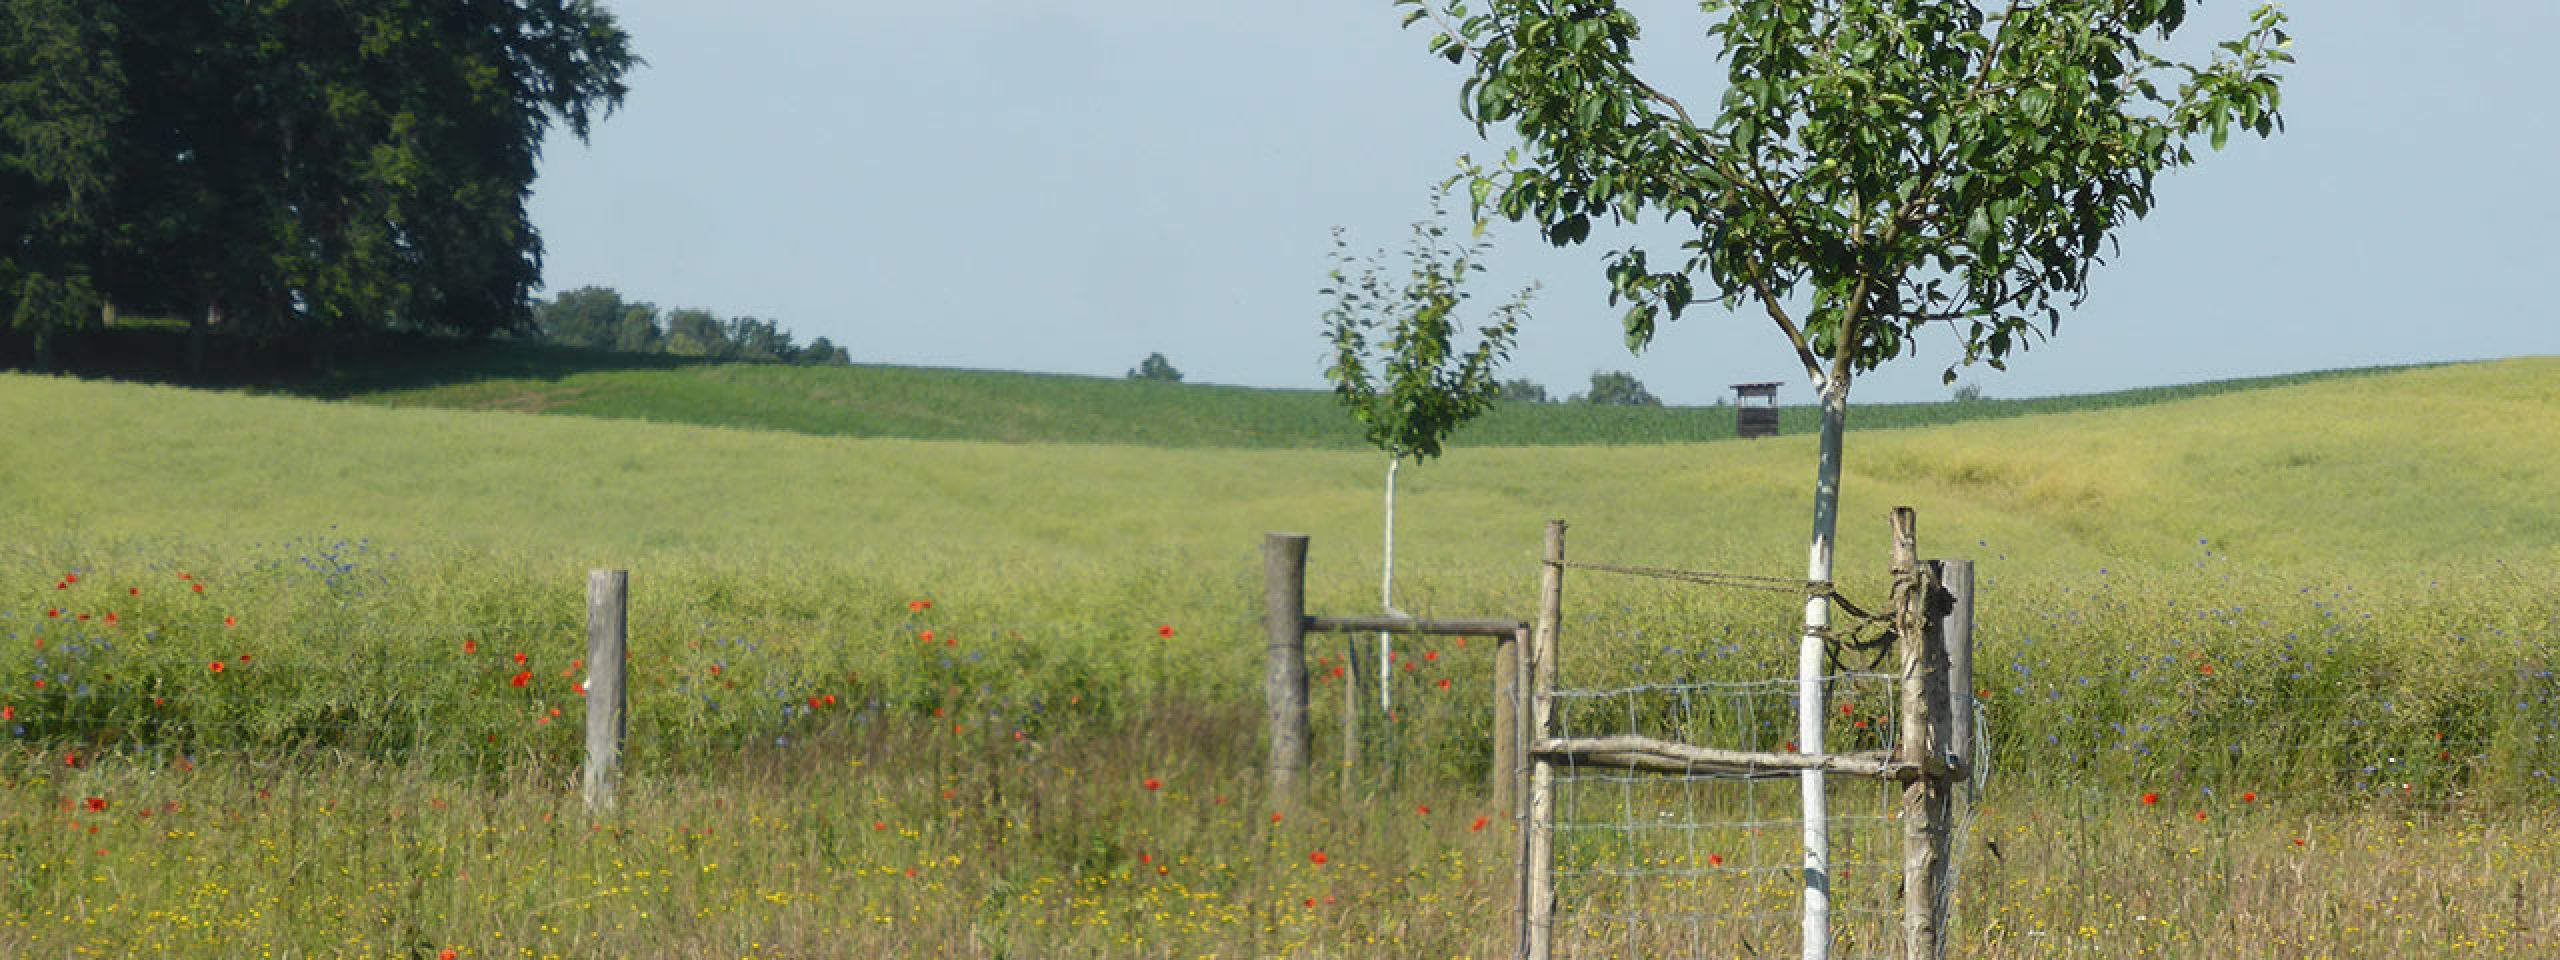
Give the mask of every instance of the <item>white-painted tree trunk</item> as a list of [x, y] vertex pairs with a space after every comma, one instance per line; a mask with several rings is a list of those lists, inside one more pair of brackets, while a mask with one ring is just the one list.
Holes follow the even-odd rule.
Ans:
[[[1399, 613], [1392, 602], [1392, 590], [1394, 561], [1395, 487], [1401, 456], [1391, 456], [1385, 487], [1384, 538], [1381, 597], [1382, 612], [1391, 615]], [[1378, 686], [1382, 713], [1392, 711], [1392, 670], [1391, 635], [1382, 631], [1379, 635]]]
[[[1823, 772], [1810, 770], [1801, 773], [1804, 860], [1803, 879], [1803, 960], [1828, 960], [1830, 949], [1830, 877], [1825, 782]], [[1846, 407], [1846, 384], [1819, 383], [1822, 410], [1813, 529], [1810, 541], [1807, 580], [1826, 583], [1832, 580]], [[1804, 615], [1807, 628], [1800, 645], [1798, 706], [1799, 750], [1806, 755], [1824, 754], [1823, 733], [1828, 705], [1822, 684], [1826, 668], [1830, 602], [1827, 596], [1814, 595], [1807, 598]]]

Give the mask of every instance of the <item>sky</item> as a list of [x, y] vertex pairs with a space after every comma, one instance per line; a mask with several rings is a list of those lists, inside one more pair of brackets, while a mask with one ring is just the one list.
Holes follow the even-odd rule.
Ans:
[[[1387, 0], [941, 0], [916, 4], [862, 0], [606, 0], [644, 58], [625, 104], [584, 142], [554, 133], [530, 208], [545, 245], [548, 290], [608, 285], [631, 299], [774, 319], [805, 341], [824, 335], [861, 362], [1117, 376], [1160, 351], [1192, 382], [1321, 389], [1327, 349], [1321, 318], [1336, 226], [1358, 252], [1399, 247], [1460, 155], [1497, 159], [1506, 141], [1483, 139], [1457, 112], [1460, 69], [1434, 57]], [[2288, 6], [2297, 62], [2284, 76], [2285, 132], [2266, 142], [2246, 136], [2159, 181], [2153, 214], [2119, 231], [2120, 250], [2095, 273], [2089, 300], [2005, 370], [1962, 370], [1989, 397], [2039, 396], [2343, 367], [2560, 353], [2560, 314], [2544, 285], [2560, 278], [2560, 117], [2543, 64], [2560, 12], [2552, 0], [2300, 0]], [[1783, 402], [1808, 403], [1813, 393], [1784, 338], [1764, 316], [1697, 307], [1631, 355], [1600, 269], [1609, 241], [1675, 242], [1676, 233], [1599, 233], [1579, 248], [1551, 249], [1527, 227], [1502, 223], [1467, 320], [1530, 283], [1540, 286], [1505, 377], [1528, 377], [1562, 397], [1602, 370], [1630, 372], [1670, 404], [1711, 404], [1738, 381], [1783, 380]], [[1719, 73], [1693, 4], [1640, 0], [1643, 64], [1686, 101], [1713, 100]], [[1852, 402], [1940, 400], [1957, 345], [1944, 331], [1855, 386]], [[2179, 37], [2182, 50], [2239, 33], [2252, 2], [2204, 2]]]

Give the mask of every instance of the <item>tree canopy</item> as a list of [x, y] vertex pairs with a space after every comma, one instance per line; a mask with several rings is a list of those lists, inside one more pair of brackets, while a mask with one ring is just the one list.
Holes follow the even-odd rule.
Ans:
[[1961, 346], [1961, 363], [2000, 364], [2032, 335], [2050, 334], [2080, 297], [2116, 226], [2151, 209], [2156, 174], [2195, 162], [2188, 142], [2201, 135], [2219, 148], [2234, 127], [2266, 135], [2280, 126], [2277, 63], [2291, 62], [2282, 11], [2266, 5], [2203, 66], [2172, 62], [2154, 52], [2186, 19], [2186, 0], [1703, 0], [1705, 36], [1723, 49], [1725, 90], [1694, 107], [1637, 69], [1638, 18], [1611, 0], [1490, 0], [1479, 5], [1398, 0], [1438, 26], [1431, 49], [1466, 70], [1461, 108], [1480, 127], [1509, 126], [1525, 144], [1496, 169], [1475, 171], [1473, 199], [1512, 220], [1532, 222], [1557, 246], [1584, 242], [1596, 223], [1658, 218], [1693, 230], [1673, 257], [1636, 244], [1609, 253], [1606, 272], [1632, 348], [1649, 343], [1659, 321], [1704, 300], [1766, 312], [1825, 391], [1912, 349], [1923, 328], [1943, 323]]
[[543, 251], [525, 210], [543, 138], [557, 124], [582, 137], [625, 96], [624, 74], [638, 62], [614, 17], [591, 0], [492, 0], [488, 2], [279, 0], [254, 4], [165, 4], [126, 0], [0, 0], [0, 307], [13, 332], [41, 346], [51, 335], [93, 322], [101, 306], [184, 316], [262, 338], [331, 337], [381, 330], [482, 335], [526, 330]]

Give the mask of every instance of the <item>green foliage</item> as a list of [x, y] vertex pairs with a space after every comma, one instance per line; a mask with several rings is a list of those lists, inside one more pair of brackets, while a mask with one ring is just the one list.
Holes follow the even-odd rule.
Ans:
[[[373, 331], [429, 331], [475, 335], [518, 331], [527, 324], [529, 292], [539, 281], [540, 244], [524, 209], [542, 142], [555, 123], [583, 138], [597, 115], [621, 102], [624, 73], [637, 62], [613, 16], [590, 0], [512, 0], [455, 7], [421, 0], [349, 5], [308, 0], [255, 4], [64, 3], [59, 0], [9, 0], [0, 10], [0, 94], [0, 172], [0, 237], [52, 237], [59, 249], [35, 250], [20, 242], [0, 256], [0, 275], [88, 276], [100, 299], [136, 312], [201, 318], [218, 311], [229, 328], [262, 340], [315, 339], [325, 345]], [[21, 205], [21, 194], [49, 190], [54, 200]], [[0, 306], [17, 296], [0, 288]]]
[[1183, 381], [1183, 375], [1161, 352], [1152, 352], [1139, 365], [1128, 372], [1125, 379], [1177, 383]]
[[1503, 404], [1539, 404], [1551, 402], [1551, 398], [1544, 386], [1525, 378], [1518, 378], [1504, 381], [1500, 385], [1497, 400]]
[[1334, 301], [1324, 315], [1334, 356], [1325, 373], [1340, 401], [1363, 427], [1369, 442], [1397, 459], [1438, 457], [1448, 436], [1464, 423], [1493, 408], [1500, 391], [1495, 369], [1507, 358], [1535, 287], [1524, 289], [1493, 310], [1474, 347], [1460, 354], [1453, 344], [1457, 309], [1470, 295], [1463, 289], [1469, 274], [1483, 272], [1482, 258], [1492, 250], [1478, 220], [1473, 241], [1463, 244], [1452, 241], [1444, 224], [1444, 192], [1433, 191], [1432, 218], [1412, 224], [1403, 280], [1393, 279], [1382, 251], [1363, 262], [1350, 255], [1341, 230], [1335, 229], [1335, 267], [1321, 292]]
[[1979, 385], [1970, 383], [1957, 386], [1952, 392], [1952, 399], [1958, 403], [1971, 403], [1980, 401], [1984, 399], [1983, 391]]
[[1592, 373], [1589, 391], [1574, 395], [1572, 402], [1609, 406], [1659, 407], [1662, 402], [1653, 395], [1630, 373], [1614, 371]]
[[618, 290], [591, 286], [568, 291], [535, 306], [532, 333], [537, 339], [570, 346], [633, 353], [651, 353], [725, 361], [788, 363], [806, 366], [841, 366], [851, 364], [849, 352], [822, 337], [803, 347], [775, 322], [746, 316], [722, 320], [708, 310], [687, 307], [667, 313], [667, 326], [661, 329], [659, 311], [652, 303], [624, 301]]
[[1612, 303], [1624, 303], [1629, 346], [1648, 344], [1659, 320], [1704, 299], [1737, 309], [1756, 303], [1785, 332], [1814, 381], [1843, 394], [1851, 377], [1913, 350], [1923, 327], [1944, 323], [1963, 346], [1963, 362], [2000, 365], [2032, 335], [2052, 333], [2064, 305], [2078, 302], [2113, 230], [2152, 208], [2155, 175], [2196, 161], [2188, 143], [2201, 135], [2220, 148], [2234, 126], [2266, 136], [2280, 127], [2277, 64], [2292, 62], [2281, 10], [2259, 7], [2249, 29], [2200, 66], [2169, 62], [2154, 52], [2184, 21], [2184, 0], [2065, 0], [1987, 5], [1973, 0], [1706, 0], [1706, 32], [1725, 66], [1726, 86], [1710, 110], [1694, 111], [1637, 70], [1638, 19], [1612, 0], [1559, 5], [1537, 0], [1488, 0], [1480, 5], [1397, 0], [1437, 25], [1431, 51], [1467, 68], [1460, 108], [1480, 129], [1507, 125], [1525, 144], [1501, 168], [1468, 176], [1476, 205], [1537, 226], [1556, 245], [1583, 243], [1595, 225], [1661, 217], [1694, 232], [1671, 263], [1639, 244], [1609, 254]]

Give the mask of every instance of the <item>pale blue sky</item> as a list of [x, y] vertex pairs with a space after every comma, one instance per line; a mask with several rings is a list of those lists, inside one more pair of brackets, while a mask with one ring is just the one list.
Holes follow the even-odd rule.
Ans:
[[[1496, 155], [1456, 113], [1458, 69], [1430, 56], [1386, 0], [1316, 0], [1255, 4], [1200, 0], [751, 0], [609, 0], [645, 58], [624, 110], [597, 127], [591, 147], [555, 136], [533, 201], [552, 290], [599, 283], [652, 302], [774, 318], [804, 339], [827, 335], [865, 362], [1115, 375], [1162, 350], [1195, 382], [1320, 387], [1322, 285], [1335, 224], [1361, 248], [1396, 246], [1458, 154]], [[2300, 0], [2290, 5], [2299, 60], [2286, 79], [2287, 134], [2247, 141], [2162, 180], [2154, 215], [2120, 234], [2124, 247], [2056, 338], [1997, 371], [1970, 373], [1992, 396], [2042, 395], [2344, 366], [2560, 353], [2551, 282], [2559, 279], [2560, 114], [2547, 73], [2560, 5], [2550, 0]], [[1791, 404], [1811, 396], [1780, 335], [1762, 318], [1699, 309], [1631, 358], [1600, 278], [1598, 244], [1553, 251], [1525, 229], [1503, 225], [1496, 268], [1479, 290], [1486, 302], [1532, 280], [1545, 284], [1510, 371], [1566, 393], [1600, 369], [1628, 369], [1671, 403], [1709, 403], [1737, 380], [1784, 379]], [[1692, 5], [1645, 1], [1648, 62], [1689, 91], [1714, 74]], [[1913, 357], [1860, 382], [1854, 401], [1934, 399], [1951, 346], [1942, 334]], [[2183, 39], [2235, 33], [2251, 2], [2205, 2]]]

